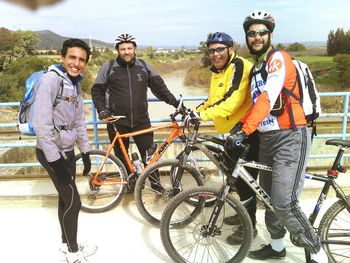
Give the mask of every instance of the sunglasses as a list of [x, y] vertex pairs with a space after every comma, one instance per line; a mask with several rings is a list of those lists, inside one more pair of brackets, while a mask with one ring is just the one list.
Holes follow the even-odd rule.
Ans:
[[213, 55], [215, 52], [220, 53], [221, 53], [226, 50], [227, 47], [219, 47], [214, 49], [212, 48], [208, 49], [208, 53], [209, 55]]
[[246, 35], [249, 37], [256, 37], [256, 35], [263, 36], [264, 36], [270, 33], [270, 31], [266, 29], [261, 29], [257, 31], [252, 30], [247, 32], [246, 31]]

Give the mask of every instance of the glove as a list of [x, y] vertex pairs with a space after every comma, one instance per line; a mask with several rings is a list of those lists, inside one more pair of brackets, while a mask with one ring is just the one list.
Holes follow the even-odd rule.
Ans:
[[227, 138], [225, 142], [225, 146], [226, 151], [231, 152], [235, 150], [236, 149], [240, 149], [243, 141], [248, 138], [244, 131], [239, 131], [239, 132], [232, 134], [230, 134]]
[[106, 119], [112, 115], [109, 110], [103, 110], [99, 112], [98, 116], [99, 120], [101, 120]]
[[180, 102], [180, 100], [176, 100], [172, 105], [177, 109], [178, 109]]
[[49, 162], [49, 164], [54, 171], [58, 181], [63, 184], [69, 184], [71, 181], [73, 177], [68, 164], [66, 160], [61, 156], [60, 159], [57, 160], [53, 162]]
[[244, 124], [243, 122], [239, 121], [239, 123], [238, 121], [230, 131], [230, 134], [234, 134], [240, 131], [241, 131], [242, 127]]
[[90, 156], [89, 152], [84, 153], [80, 154], [82, 155], [82, 160], [84, 165], [83, 176], [88, 175], [91, 169], [91, 163]]

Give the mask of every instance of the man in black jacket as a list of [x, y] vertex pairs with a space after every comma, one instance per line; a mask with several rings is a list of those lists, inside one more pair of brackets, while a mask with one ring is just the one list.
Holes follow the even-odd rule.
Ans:
[[[174, 96], [168, 89], [163, 80], [155, 70], [147, 63], [140, 59], [136, 59], [136, 48], [137, 46], [135, 38], [129, 34], [121, 34], [116, 38], [115, 47], [118, 53], [117, 59], [103, 64], [96, 78], [96, 81], [91, 91], [93, 101], [97, 109], [99, 119], [106, 123], [110, 115], [119, 115], [126, 116], [126, 118], [118, 121], [117, 128], [122, 133], [131, 132], [151, 127], [148, 111], [147, 90], [149, 86], [154, 95], [161, 100], [175, 107], [178, 107], [178, 102]], [[145, 161], [147, 149], [151, 148], [153, 144], [153, 132], [132, 137], [133, 138], [144, 162]], [[116, 156], [122, 160], [127, 170], [129, 170], [118, 144], [114, 149]], [[111, 141], [114, 139], [115, 133], [112, 125], [107, 124], [108, 133]], [[128, 150], [129, 139], [122, 140]]]

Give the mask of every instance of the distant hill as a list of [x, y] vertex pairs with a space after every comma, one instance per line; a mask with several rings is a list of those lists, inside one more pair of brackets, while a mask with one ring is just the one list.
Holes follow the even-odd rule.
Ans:
[[[42, 31], [35, 31], [39, 36], [41, 40], [41, 41], [38, 48], [39, 50], [50, 49], [59, 49], [61, 48], [64, 41], [70, 37], [64, 37], [57, 34], [49, 30], [44, 30]], [[112, 43], [108, 43], [101, 41], [93, 39], [91, 40], [93, 47], [104, 48], [114, 48], [114, 46]], [[89, 43], [89, 39], [81, 39], [83, 40], [87, 43]]]

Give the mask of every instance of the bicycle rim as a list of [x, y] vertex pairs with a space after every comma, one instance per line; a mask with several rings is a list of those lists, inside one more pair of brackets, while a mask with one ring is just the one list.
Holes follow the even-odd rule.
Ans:
[[[343, 200], [339, 200], [331, 206], [327, 211], [320, 222], [319, 231], [322, 245], [329, 257], [330, 262], [350, 262], [350, 213], [346, 208]], [[346, 199], [350, 200], [349, 195]]]
[[97, 150], [90, 151], [91, 166], [91, 170], [89, 175], [83, 177], [82, 173], [84, 166], [80, 155], [77, 156], [76, 170], [77, 168], [76, 177], [76, 183], [78, 191], [80, 195], [83, 211], [92, 212], [102, 212], [107, 211], [119, 203], [125, 194], [126, 190], [126, 185], [124, 184], [112, 182], [106, 182], [109, 180], [117, 180], [126, 182], [126, 172], [124, 167], [119, 159], [112, 155], [109, 156], [102, 170], [98, 179], [103, 184], [99, 186], [92, 186], [90, 182], [92, 178], [96, 173], [101, 165], [104, 157], [107, 154], [103, 151]]
[[[187, 199], [194, 198], [203, 199], [215, 197], [216, 200], [219, 196], [219, 189], [207, 187], [198, 187], [181, 193], [172, 200], [164, 212], [161, 222], [161, 236], [164, 247], [170, 257], [176, 262], [191, 262], [195, 263], [208, 262], [241, 262], [247, 254], [252, 240], [252, 225], [247, 212], [238, 201], [229, 195], [225, 198], [223, 207], [217, 219], [212, 232], [208, 233], [209, 220], [215, 207], [201, 206], [200, 210], [195, 206], [189, 204]], [[242, 243], [237, 245], [230, 245], [226, 242], [226, 238], [238, 230], [239, 225], [234, 226], [223, 224], [223, 218], [237, 214], [239, 215], [243, 232]], [[174, 222], [184, 222], [181, 224], [174, 224]], [[195, 208], [198, 211], [194, 212]]]
[[[175, 172], [174, 167], [178, 166], [178, 160], [165, 160], [163, 161], [159, 161], [146, 169], [138, 179], [135, 188], [135, 197], [136, 205], [141, 215], [151, 224], [159, 225], [163, 212], [168, 203], [178, 192], [198, 186], [203, 185], [203, 182], [199, 173], [199, 172], [192, 167], [187, 165], [184, 168], [180, 185], [176, 191], [173, 188], [171, 172]], [[195, 200], [191, 201], [195, 203]]]

